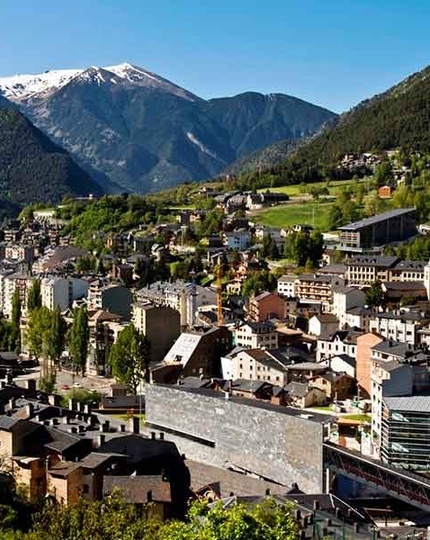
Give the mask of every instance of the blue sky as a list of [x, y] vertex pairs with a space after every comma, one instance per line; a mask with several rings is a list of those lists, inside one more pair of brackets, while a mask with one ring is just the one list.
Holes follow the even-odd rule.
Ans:
[[0, 0], [0, 76], [22, 73], [35, 73], [48, 69], [100, 66], [129, 61], [155, 72], [206, 98], [237, 94], [246, 90], [288, 93], [338, 111], [346, 110], [361, 100], [379, 92], [430, 63], [430, 0], [254, 0]]

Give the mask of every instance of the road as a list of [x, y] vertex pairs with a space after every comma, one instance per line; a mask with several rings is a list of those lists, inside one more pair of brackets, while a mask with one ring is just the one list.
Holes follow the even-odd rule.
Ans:
[[[83, 377], [79, 375], [73, 375], [68, 371], [63, 370], [61, 371], [57, 371], [56, 386], [57, 393], [63, 393], [68, 390], [62, 387], [66, 385], [72, 388], [74, 384], [80, 384], [83, 389], [94, 390], [103, 394], [110, 392], [110, 385], [116, 381], [112, 379], [100, 376], [87, 376]], [[27, 374], [16, 377], [14, 379], [19, 385], [19, 381], [24, 381], [30, 379], [36, 379], [37, 382], [40, 377], [40, 367], [39, 367], [32, 370]]]

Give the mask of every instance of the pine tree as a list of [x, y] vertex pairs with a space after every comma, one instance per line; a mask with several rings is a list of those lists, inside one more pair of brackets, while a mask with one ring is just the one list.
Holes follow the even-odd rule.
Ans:
[[9, 349], [18, 353], [21, 351], [20, 320], [21, 322], [21, 305], [20, 292], [18, 288], [16, 288], [13, 294], [12, 299], [11, 329], [9, 345]]
[[49, 332], [46, 339], [46, 351], [48, 356], [53, 363], [58, 365], [61, 355], [64, 351], [65, 341], [66, 327], [64, 319], [63, 320], [59, 306], [57, 306], [51, 315], [51, 323]]
[[83, 308], [77, 308], [74, 312], [74, 316], [72, 325], [69, 336], [69, 350], [73, 366], [81, 370], [82, 375], [84, 375], [88, 349], [89, 339], [89, 335], [88, 316], [87, 311]]
[[35, 279], [28, 293], [27, 304], [28, 313], [37, 308], [40, 308], [42, 304], [41, 291], [41, 283], [39, 279]]

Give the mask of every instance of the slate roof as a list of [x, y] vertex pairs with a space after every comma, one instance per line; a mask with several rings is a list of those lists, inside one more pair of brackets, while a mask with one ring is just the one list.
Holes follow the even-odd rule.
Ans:
[[83, 440], [82, 438], [77, 435], [68, 433], [58, 429], [54, 429], [49, 427], [45, 427], [49, 437], [49, 440], [45, 444], [46, 447], [51, 449], [62, 453], [72, 447], [76, 444]]
[[356, 359], [346, 354], [339, 354], [337, 355], [336, 355], [331, 359], [335, 358], [339, 358], [352, 367], [356, 368]]
[[384, 402], [390, 410], [409, 412], [419, 412], [426, 413], [430, 414], [430, 395], [414, 395], [416, 396], [389, 397], [385, 397], [383, 400]]
[[392, 290], [395, 291], [414, 291], [418, 289], [425, 289], [424, 282], [420, 281], [410, 281], [406, 282], [396, 281], [383, 282], [383, 287], [388, 291]]
[[0, 429], [2, 430], [9, 431], [19, 423], [20, 421], [19, 419], [7, 416], [2, 415], [1, 417], [0, 415]]
[[266, 386], [272, 386], [271, 384], [265, 381], [257, 380], [241, 379], [237, 379], [232, 382], [232, 390], [238, 390], [252, 393], [254, 394]]
[[294, 382], [287, 384], [285, 388], [291, 396], [296, 397], [302, 398], [306, 397], [309, 393], [310, 389], [307, 383]]
[[414, 208], [401, 208], [386, 212], [367, 218], [339, 227], [338, 226], [338, 230], [345, 231], [356, 231], [360, 229], [365, 227], [374, 225], [384, 221], [390, 219], [407, 214], [414, 211]]
[[394, 266], [399, 260], [399, 258], [395, 256], [382, 256], [360, 255], [356, 255], [349, 259], [347, 263], [348, 266], [374, 266], [384, 268], [390, 268]]

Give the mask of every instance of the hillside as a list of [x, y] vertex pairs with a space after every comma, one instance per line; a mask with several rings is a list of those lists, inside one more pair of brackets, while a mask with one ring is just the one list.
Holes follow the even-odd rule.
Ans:
[[107, 191], [153, 192], [187, 181], [203, 180], [216, 176], [238, 158], [279, 141], [289, 139], [293, 140], [313, 134], [326, 122], [336, 116], [332, 112], [299, 99], [281, 94], [264, 95], [250, 92], [229, 98], [204, 100], [158, 75], [127, 63], [103, 68], [92, 67], [84, 70], [61, 70], [35, 75], [22, 75], [0, 79], [0, 91], [53, 140], [69, 151], [74, 157]]
[[344, 154], [386, 150], [396, 148], [402, 148], [408, 152], [415, 150], [428, 151], [430, 147], [430, 66], [422, 71], [411, 76], [382, 94], [365, 101], [333, 121], [331, 127], [326, 127], [323, 132], [300, 146], [283, 164], [276, 169], [277, 174], [289, 182], [314, 181], [322, 179], [326, 176], [337, 177], [343, 173], [337, 167], [339, 160]]
[[63, 195], [88, 195], [88, 193], [100, 193], [100, 189], [83, 170], [79, 168], [66, 152], [53, 143], [39, 130], [32, 125], [22, 114], [15, 110], [0, 107], [0, 205], [10, 211], [19, 206], [35, 202], [59, 201]]
[[285, 140], [275, 143], [262, 149], [246, 155], [236, 160], [223, 171], [226, 174], [232, 174], [236, 175], [243, 174], [252, 173], [259, 170], [263, 171], [275, 167], [283, 162], [288, 154], [294, 150], [300, 142], [298, 141]]

